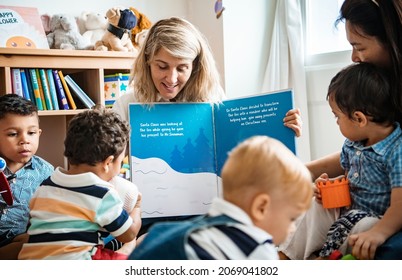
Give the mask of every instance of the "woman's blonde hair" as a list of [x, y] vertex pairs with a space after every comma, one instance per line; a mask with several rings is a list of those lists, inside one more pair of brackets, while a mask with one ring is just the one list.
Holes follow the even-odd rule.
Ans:
[[193, 60], [193, 69], [190, 77], [185, 86], [177, 96], [175, 101], [188, 102], [207, 102], [218, 103], [224, 98], [224, 93], [220, 83], [220, 77], [209, 45], [206, 39], [196, 27], [186, 20], [175, 17], [158, 21], [150, 29], [133, 67], [130, 81], [133, 85], [136, 101], [142, 103], [151, 103], [159, 101], [159, 97], [157, 89], [154, 84], [152, 79], [149, 64], [153, 59], [156, 53], [163, 47], [172, 55], [177, 58]]
[[254, 136], [241, 143], [231, 151], [223, 167], [221, 175], [222, 179], [224, 198], [227, 194], [232, 197], [244, 197], [247, 192], [261, 193], [263, 192], [272, 195], [279, 195], [285, 197], [289, 203], [293, 203], [301, 209], [306, 210], [310, 205], [313, 193], [312, 188], [312, 178], [310, 173], [304, 164], [283, 144], [278, 140], [264, 136]]

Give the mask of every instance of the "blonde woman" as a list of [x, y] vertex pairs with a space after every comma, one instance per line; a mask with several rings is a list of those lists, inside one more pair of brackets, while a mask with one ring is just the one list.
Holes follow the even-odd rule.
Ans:
[[[132, 92], [121, 97], [115, 102], [113, 109], [117, 112], [126, 120], [128, 119], [128, 104], [135, 102], [145, 103], [166, 102], [205, 102], [218, 103], [226, 97], [220, 82], [220, 77], [208, 42], [201, 32], [191, 23], [181, 18], [173, 17], [158, 21], [152, 26], [133, 66], [130, 82]], [[291, 109], [284, 118], [284, 124], [295, 131], [296, 136], [301, 136], [301, 121], [299, 109]]]

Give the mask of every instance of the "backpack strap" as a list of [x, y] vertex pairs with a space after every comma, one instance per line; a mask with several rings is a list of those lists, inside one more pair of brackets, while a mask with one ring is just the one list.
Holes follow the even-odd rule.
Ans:
[[191, 233], [197, 230], [222, 225], [234, 224], [239, 222], [225, 215], [213, 216], [205, 216], [203, 215], [190, 220], [175, 222], [164, 222], [153, 225], [150, 229], [145, 238], [133, 252], [129, 257], [129, 259], [154, 260], [183, 260], [188, 259], [185, 250], [185, 245]]

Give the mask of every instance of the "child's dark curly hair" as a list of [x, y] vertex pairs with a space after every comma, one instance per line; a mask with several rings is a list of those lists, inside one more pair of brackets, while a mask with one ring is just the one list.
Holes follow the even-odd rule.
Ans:
[[64, 154], [68, 159], [69, 163], [73, 165], [82, 164], [88, 164], [93, 166], [100, 162], [104, 161], [108, 157], [112, 155], [116, 158], [122, 153], [127, 145], [129, 137], [129, 128], [128, 123], [121, 119], [120, 115], [110, 109], [107, 109], [98, 105], [94, 108], [80, 113], [73, 117], [69, 123], [66, 139], [64, 140], [65, 150]]
[[354, 111], [360, 111], [367, 116], [370, 117], [372, 122], [383, 124], [393, 124], [396, 120], [396, 114], [397, 110], [392, 101], [389, 74], [384, 70], [372, 64], [363, 62], [350, 65], [339, 72], [333, 77], [328, 88], [327, 100], [333, 98], [339, 109], [352, 120]]
[[37, 114], [38, 110], [35, 104], [29, 100], [26, 99], [16, 94], [6, 94], [2, 96], [0, 96], [0, 119], [4, 119], [7, 114], [14, 114], [24, 116], [30, 116], [34, 114], [38, 115]]

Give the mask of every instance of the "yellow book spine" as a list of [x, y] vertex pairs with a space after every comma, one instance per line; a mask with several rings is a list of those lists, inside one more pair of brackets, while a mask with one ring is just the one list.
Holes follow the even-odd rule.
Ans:
[[77, 107], [72, 96], [68, 86], [66, 82], [63, 74], [61, 70], [58, 71], [58, 72], [60, 79], [62, 83], [68, 100], [70, 107], [70, 109], [74, 109], [73, 110], [77, 109]]

